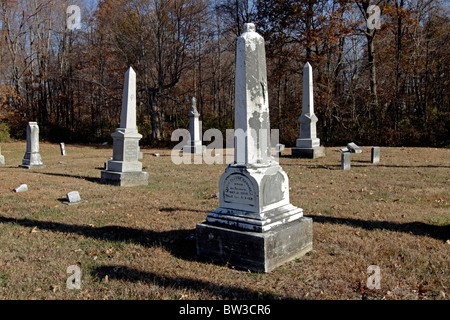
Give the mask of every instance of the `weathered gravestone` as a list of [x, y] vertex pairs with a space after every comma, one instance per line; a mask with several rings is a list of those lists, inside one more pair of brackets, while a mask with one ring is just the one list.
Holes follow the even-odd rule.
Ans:
[[0, 165], [5, 165], [5, 159], [3, 155], [1, 153], [1, 145], [0, 148]]
[[296, 147], [292, 149], [292, 156], [299, 158], [311, 158], [313, 159], [325, 156], [325, 148], [320, 146], [320, 139], [317, 138], [316, 125], [318, 119], [314, 112], [313, 80], [312, 69], [311, 65], [307, 62], [303, 70], [303, 88], [302, 109], [302, 113], [298, 120], [300, 124], [300, 137], [296, 141]]
[[201, 131], [199, 117], [200, 115], [197, 110], [196, 105], [196, 99], [194, 96], [191, 100], [191, 109], [188, 115], [189, 119], [189, 123], [190, 139], [187, 145], [183, 147], [183, 152], [196, 154], [200, 154], [205, 151], [206, 147], [202, 145], [201, 135]]
[[292, 205], [289, 199], [289, 183], [287, 175], [271, 155], [269, 111], [264, 40], [255, 30], [254, 24], [247, 23], [244, 27], [244, 32], [237, 40], [235, 103], [235, 158], [222, 175], [219, 184], [219, 208], [207, 214], [206, 221], [197, 225], [197, 254], [218, 261], [226, 261], [237, 267], [258, 272], [268, 272], [281, 265], [304, 254], [312, 249], [312, 219], [303, 217], [303, 210]]
[[379, 163], [380, 161], [380, 147], [372, 147], [371, 152], [371, 163]]
[[43, 168], [47, 167], [43, 163], [39, 150], [39, 128], [36, 122], [29, 122], [27, 128], [27, 147], [26, 152], [22, 161], [22, 164], [18, 166], [24, 168], [28, 169]]
[[358, 146], [353, 142], [349, 143], [348, 142], [347, 147], [348, 151], [352, 153], [362, 153], [362, 151], [360, 147]]
[[78, 203], [87, 202], [84, 200], [82, 200], [78, 191], [71, 191], [65, 196], [67, 197], [65, 201], [63, 201], [64, 204], [71, 205], [80, 204]]
[[113, 159], [107, 162], [106, 169], [101, 172], [101, 183], [122, 186], [148, 185], [148, 173], [142, 171], [142, 163], [138, 161], [139, 154], [140, 150], [139, 145], [139, 140], [143, 137], [138, 132], [136, 124], [136, 74], [130, 66], [125, 75], [120, 126], [112, 135], [113, 141]]
[[60, 147], [61, 153], [62, 156], [66, 156], [65, 144], [64, 143], [60, 143]]
[[342, 152], [341, 155], [341, 169], [344, 170], [350, 170], [351, 166], [351, 153], [349, 152]]

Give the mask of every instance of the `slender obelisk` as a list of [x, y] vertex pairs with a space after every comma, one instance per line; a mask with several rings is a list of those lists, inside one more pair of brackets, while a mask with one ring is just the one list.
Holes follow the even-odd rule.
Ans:
[[244, 32], [237, 40], [235, 95], [235, 160], [226, 169], [219, 180], [219, 208], [207, 214], [206, 221], [197, 225], [197, 254], [214, 260], [226, 261], [237, 267], [260, 272], [268, 272], [290, 260], [303, 255], [312, 249], [312, 219], [303, 217], [303, 210], [289, 203], [289, 183], [287, 175], [271, 155], [269, 112], [264, 39], [255, 30], [254, 24], [248, 23], [244, 27]]
[[101, 171], [101, 183], [122, 186], [148, 185], [148, 173], [142, 171], [142, 163], [138, 161], [139, 153], [139, 140], [143, 137], [138, 132], [136, 124], [136, 72], [130, 67], [126, 73], [125, 78], [122, 103], [120, 127], [111, 135], [113, 139], [113, 159], [107, 162], [107, 170]]
[[191, 100], [191, 109], [188, 115], [189, 119], [189, 123], [190, 139], [187, 145], [183, 147], [183, 152], [191, 153], [196, 154], [201, 154], [207, 147], [202, 145], [200, 123], [199, 119], [200, 115], [197, 110], [196, 105], [197, 101], [194, 96]]
[[37, 122], [29, 122], [27, 126], [27, 147], [26, 152], [22, 161], [22, 164], [18, 166], [24, 168], [28, 169], [43, 168], [47, 167], [43, 163], [39, 150], [39, 127]]
[[302, 109], [302, 113], [298, 120], [300, 124], [300, 137], [296, 141], [296, 147], [292, 149], [292, 156], [302, 158], [317, 158], [325, 156], [325, 148], [320, 146], [320, 139], [317, 138], [316, 125], [318, 119], [314, 112], [313, 80], [313, 73], [311, 65], [307, 62], [303, 69], [303, 88]]

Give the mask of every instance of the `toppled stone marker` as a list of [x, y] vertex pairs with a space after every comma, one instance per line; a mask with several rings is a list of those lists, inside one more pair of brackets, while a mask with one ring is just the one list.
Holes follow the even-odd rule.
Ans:
[[356, 143], [350, 142], [352, 143], [348, 143], [347, 146], [348, 151], [352, 153], [362, 153], [362, 151], [360, 147], [355, 144]]
[[69, 192], [66, 197], [67, 197], [67, 201], [63, 201], [64, 204], [71, 205], [78, 204], [84, 202], [86, 202], [86, 200], [82, 200], [78, 191], [71, 191], [73, 192]]
[[19, 192], [24, 192], [28, 191], [28, 187], [27, 184], [21, 184], [20, 186], [14, 189], [14, 191], [18, 193]]

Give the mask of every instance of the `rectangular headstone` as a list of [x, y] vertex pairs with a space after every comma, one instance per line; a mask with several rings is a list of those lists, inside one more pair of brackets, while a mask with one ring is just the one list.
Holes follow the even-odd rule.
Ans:
[[66, 155], [65, 145], [64, 143], [60, 143], [61, 155], [64, 156]]
[[380, 161], [380, 147], [372, 147], [371, 152], [371, 163], [379, 163]]
[[71, 191], [65, 196], [67, 197], [67, 201], [63, 201], [63, 203], [69, 205], [78, 204], [82, 202], [85, 202], [85, 200], [82, 200], [78, 191]]
[[349, 152], [343, 152], [341, 155], [341, 169], [344, 170], [350, 170], [351, 166], [351, 153]]

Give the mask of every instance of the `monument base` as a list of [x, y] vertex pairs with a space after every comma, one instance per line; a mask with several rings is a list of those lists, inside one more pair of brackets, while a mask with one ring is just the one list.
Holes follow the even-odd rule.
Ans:
[[325, 157], [325, 148], [323, 147], [316, 147], [312, 148], [292, 148], [292, 157], [299, 158], [305, 158], [314, 159], [322, 157]]
[[27, 169], [41, 169], [46, 168], [46, 165], [42, 164], [40, 165], [30, 165], [23, 164], [19, 165], [19, 167]]
[[118, 186], [131, 186], [148, 185], [148, 172], [119, 172], [107, 171], [105, 170], [101, 172], [101, 179], [100, 183]]
[[239, 268], [256, 272], [269, 272], [282, 265], [311, 251], [313, 245], [312, 218], [303, 217], [294, 221], [283, 224], [266, 232], [255, 232], [225, 227], [225, 226], [205, 222], [197, 224], [196, 230], [197, 238], [197, 254], [218, 262], [227, 262], [234, 266]]
[[184, 153], [201, 154], [205, 152], [206, 148], [206, 146], [202, 145], [186, 145], [188, 146], [183, 146], [183, 151]]

